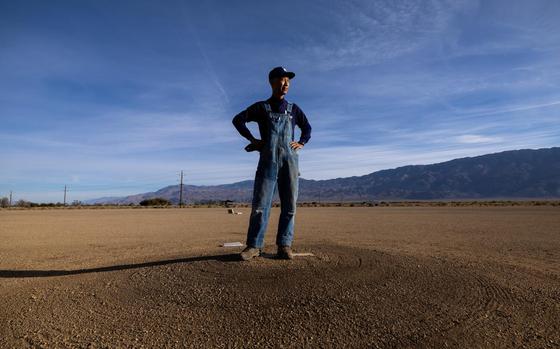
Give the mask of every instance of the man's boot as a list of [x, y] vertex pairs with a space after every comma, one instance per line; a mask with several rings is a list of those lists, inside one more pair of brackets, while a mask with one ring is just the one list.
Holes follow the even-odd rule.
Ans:
[[251, 247], [253, 246], [247, 246], [240, 254], [241, 259], [246, 261], [258, 256], [261, 254], [262, 250], [261, 248]]
[[278, 246], [277, 257], [277, 258], [282, 259], [293, 259], [293, 253], [290, 246]]

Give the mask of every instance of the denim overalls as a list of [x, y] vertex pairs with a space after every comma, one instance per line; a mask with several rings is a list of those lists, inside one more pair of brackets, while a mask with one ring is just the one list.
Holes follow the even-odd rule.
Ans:
[[292, 149], [289, 144], [292, 140], [292, 117], [291, 113], [293, 104], [289, 102], [284, 113], [273, 113], [269, 104], [265, 103], [267, 113], [268, 135], [260, 135], [265, 144], [260, 151], [260, 156], [255, 176], [252, 205], [246, 245], [260, 248], [264, 248], [264, 238], [267, 227], [273, 195], [277, 184], [279, 196], [281, 203], [281, 210], [276, 241], [277, 245], [291, 246], [293, 238], [299, 175], [297, 150]]

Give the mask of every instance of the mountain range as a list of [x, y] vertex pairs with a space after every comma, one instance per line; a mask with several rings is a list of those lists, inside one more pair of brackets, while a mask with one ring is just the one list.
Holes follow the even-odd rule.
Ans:
[[[444, 162], [426, 165], [411, 165], [377, 171], [365, 175], [323, 180], [312, 180], [300, 178], [298, 201], [361, 201], [384, 200], [489, 199], [560, 198], [560, 147], [549, 148], [512, 150], [479, 156], [460, 158]], [[184, 185], [184, 203], [203, 202], [213, 200], [231, 200], [237, 202], [251, 202], [253, 187], [253, 179], [229, 184], [215, 185]], [[122, 197], [110, 197], [88, 200], [88, 204], [123, 204], [138, 203], [145, 199], [157, 197], [165, 198], [176, 204], [179, 200], [179, 185], [173, 185], [151, 192]], [[278, 196], [276, 192], [274, 200], [278, 202]]]

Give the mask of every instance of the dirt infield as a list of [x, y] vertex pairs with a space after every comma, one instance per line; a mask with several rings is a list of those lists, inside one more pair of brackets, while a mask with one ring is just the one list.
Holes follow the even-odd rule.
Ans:
[[278, 209], [273, 209], [266, 241], [268, 255], [244, 263], [236, 257], [241, 248], [219, 248], [221, 242], [244, 241], [250, 209], [242, 208], [243, 215], [228, 215], [226, 209], [80, 210], [0, 211], [0, 348], [8, 347], [147, 347], [244, 347], [499, 348], [560, 348], [560, 207], [336, 207], [298, 208], [294, 246], [295, 252], [311, 252], [315, 255], [287, 261], [273, 258]]

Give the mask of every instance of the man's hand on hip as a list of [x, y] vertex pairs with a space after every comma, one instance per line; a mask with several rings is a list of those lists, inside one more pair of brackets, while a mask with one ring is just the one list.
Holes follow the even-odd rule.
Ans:
[[263, 140], [259, 139], [253, 139], [251, 142], [257, 150], [259, 150], [264, 146], [265, 142]]
[[290, 145], [293, 150], [297, 150], [303, 148], [304, 146], [304, 145], [298, 142], [292, 141], [294, 142], [290, 142]]
[[260, 152], [262, 148], [263, 148], [265, 143], [264, 141], [259, 139], [254, 138], [250, 141], [252, 142], [244, 148], [247, 152], [258, 151]]

